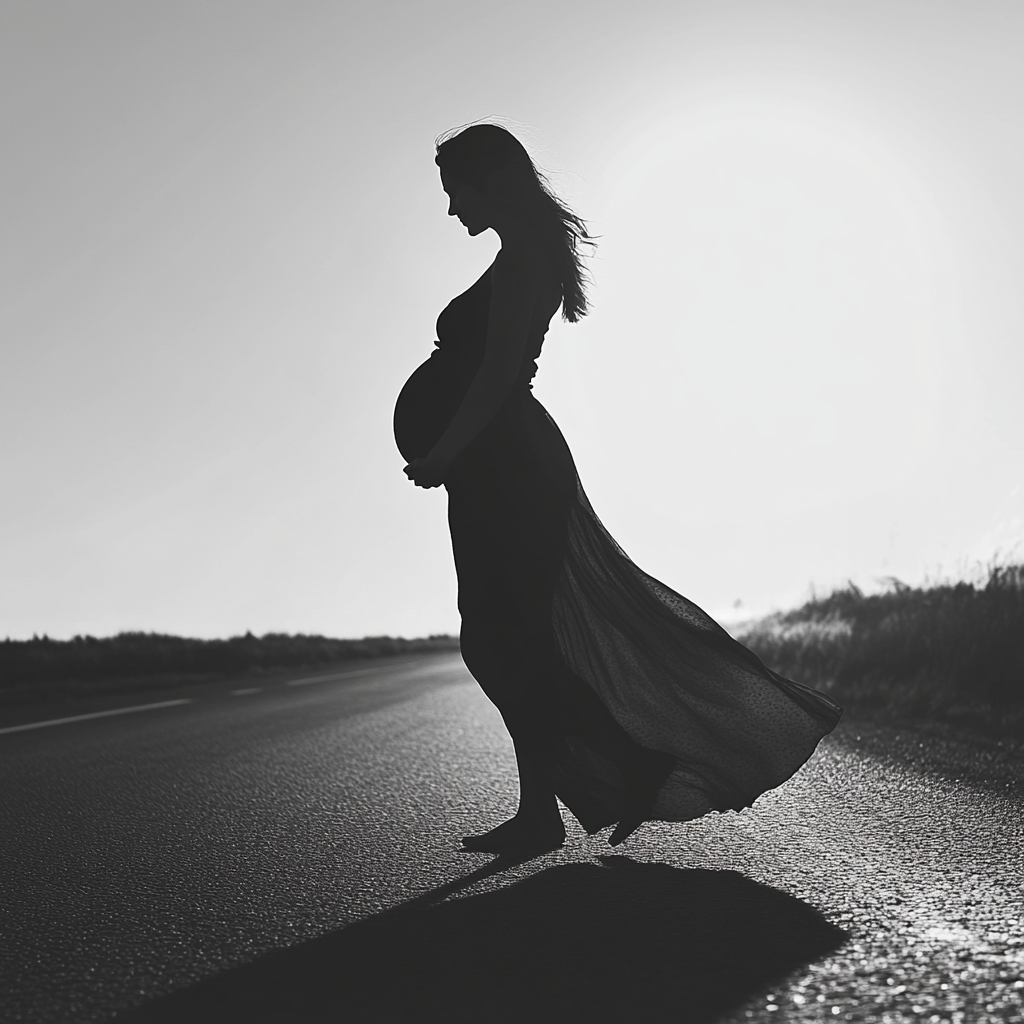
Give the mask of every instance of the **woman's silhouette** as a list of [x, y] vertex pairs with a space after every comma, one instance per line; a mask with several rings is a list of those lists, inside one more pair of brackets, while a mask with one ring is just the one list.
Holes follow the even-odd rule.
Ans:
[[592, 243], [584, 224], [555, 197], [516, 138], [499, 126], [479, 123], [451, 135], [438, 144], [436, 157], [451, 216], [457, 216], [472, 236], [493, 228], [502, 248], [481, 279], [447, 305], [438, 318], [436, 348], [405, 384], [395, 410], [395, 435], [409, 477], [418, 487], [446, 486], [449, 498], [449, 523], [458, 578], [462, 658], [500, 712], [515, 744], [521, 800], [516, 816], [481, 835], [463, 838], [466, 849], [496, 852], [556, 847], [565, 835], [556, 795], [590, 833], [615, 824], [609, 842], [617, 845], [647, 819], [684, 821], [715, 810], [741, 809], [791, 776], [838, 721], [842, 709], [825, 695], [773, 673], [694, 604], [634, 566], [597, 519], [579, 482], [571, 454], [557, 426], [530, 391], [548, 322], [560, 306], [564, 319], [575, 323], [586, 311], [580, 248]]

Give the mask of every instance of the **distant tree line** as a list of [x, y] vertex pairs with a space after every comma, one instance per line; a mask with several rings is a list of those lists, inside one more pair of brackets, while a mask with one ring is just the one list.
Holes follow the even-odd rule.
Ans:
[[[127, 632], [111, 637], [76, 636], [69, 640], [55, 640], [44, 636], [26, 640], [0, 640], [0, 695], [28, 697], [37, 684], [68, 683], [87, 684], [150, 677], [223, 677], [259, 670], [330, 664], [349, 660], [409, 653], [459, 649], [458, 639], [444, 634], [417, 639], [383, 636], [354, 639], [336, 639], [315, 635], [269, 633], [259, 637], [249, 633], [227, 639], [204, 640], [155, 633]], [[77, 694], [84, 689], [80, 686], [70, 688]], [[53, 687], [42, 687], [50, 695]], [[97, 689], [86, 685], [85, 692]]]

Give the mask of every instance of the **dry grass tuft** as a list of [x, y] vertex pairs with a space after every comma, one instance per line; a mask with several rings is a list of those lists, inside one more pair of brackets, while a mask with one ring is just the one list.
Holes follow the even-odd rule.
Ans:
[[1005, 735], [1024, 736], [1024, 564], [990, 566], [985, 579], [977, 584], [962, 582], [915, 588], [892, 579], [888, 591], [867, 596], [853, 584], [793, 611], [772, 615], [745, 628], [738, 637], [776, 671], [820, 688], [851, 710], [899, 719], [943, 721]]

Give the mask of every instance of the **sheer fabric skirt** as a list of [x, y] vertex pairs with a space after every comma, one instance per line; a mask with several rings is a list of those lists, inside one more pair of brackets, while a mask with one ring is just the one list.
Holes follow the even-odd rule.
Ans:
[[496, 417], [455, 464], [448, 483], [450, 528], [458, 578], [462, 650], [468, 668], [501, 712], [521, 757], [527, 756], [549, 776], [556, 794], [590, 833], [638, 810], [648, 818], [683, 822], [713, 811], [743, 808], [793, 775], [837, 722], [843, 710], [823, 693], [775, 674], [697, 606], [638, 568], [605, 530], [587, 500], [564, 437], [541, 405], [526, 388], [513, 392]]

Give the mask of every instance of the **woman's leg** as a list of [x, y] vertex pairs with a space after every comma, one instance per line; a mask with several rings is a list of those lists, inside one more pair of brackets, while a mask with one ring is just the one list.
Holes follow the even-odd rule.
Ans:
[[554, 848], [564, 842], [565, 832], [550, 776], [545, 767], [545, 747], [540, 730], [554, 726], [525, 692], [530, 676], [538, 670], [522, 654], [531, 646], [521, 637], [516, 645], [509, 636], [500, 636], [486, 624], [464, 620], [461, 637], [463, 659], [484, 691], [501, 712], [514, 744], [519, 778], [519, 804], [516, 814], [509, 820], [483, 834], [465, 837], [462, 842], [467, 849], [491, 852], [501, 852], [529, 848]]
[[[519, 772], [520, 793], [519, 808], [512, 819], [490, 832], [463, 840], [467, 848], [497, 851], [515, 846], [560, 845], [565, 834], [551, 775], [560, 777], [561, 795], [589, 833], [618, 821], [610, 842], [616, 846], [647, 819], [656, 794], [675, 765], [674, 756], [643, 748], [630, 739], [587, 685], [567, 669], [548, 639], [523, 631], [518, 634], [503, 627], [498, 619], [477, 619], [463, 618], [462, 653], [468, 668], [500, 711], [514, 744]], [[571, 755], [567, 763], [567, 737], [574, 737], [613, 772], [615, 777], [604, 776], [603, 781], [573, 772]]]
[[543, 770], [541, 758], [535, 753], [531, 753], [529, 746], [513, 737], [516, 754], [520, 789], [519, 804], [516, 817], [527, 823], [550, 830], [555, 823], [561, 825], [562, 821], [550, 775]]
[[462, 843], [467, 850], [499, 853], [530, 849], [542, 850], [556, 848], [565, 841], [565, 828], [550, 779], [520, 743], [515, 743], [520, 789], [519, 807], [515, 815], [505, 822], [482, 834], [464, 837]]

